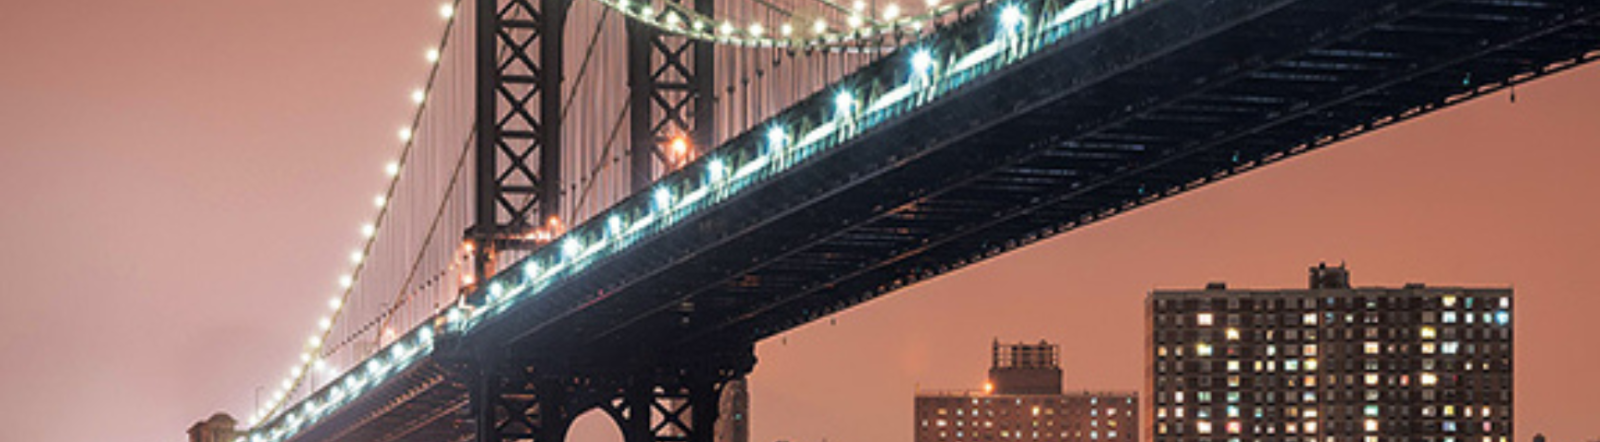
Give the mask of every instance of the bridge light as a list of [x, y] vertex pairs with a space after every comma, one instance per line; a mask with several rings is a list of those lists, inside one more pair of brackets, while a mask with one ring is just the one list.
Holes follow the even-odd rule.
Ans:
[[885, 20], [892, 21], [899, 17], [901, 11], [899, 5], [894, 3], [891, 3], [885, 7], [883, 12], [883, 16]]
[[290, 374], [291, 378], [296, 378], [300, 377], [303, 373], [303, 369], [299, 366], [293, 366]]
[[759, 23], [752, 23], [748, 29], [749, 34], [755, 37], [759, 37], [763, 34], [764, 30], [763, 26]]
[[302, 352], [300, 355], [300, 359], [301, 363], [305, 363], [310, 362], [311, 357], [309, 353], [307, 352]]
[[781, 127], [771, 127], [767, 133], [767, 137], [770, 147], [774, 149], [782, 148], [784, 145], [787, 138], [787, 135]]
[[670, 26], [676, 27], [680, 25], [681, 19], [679, 15], [675, 12], [669, 11], [665, 18], [666, 23]]
[[940, 0], [926, 0], [926, 5], [928, 9], [934, 9], [938, 7], [940, 3]]
[[654, 193], [654, 198], [657, 206], [661, 209], [666, 209], [670, 207], [672, 196], [669, 190], [664, 187], [659, 187]]
[[714, 158], [710, 161], [709, 168], [710, 176], [713, 181], [721, 181], [725, 176], [725, 166], [723, 162], [720, 158]]
[[855, 104], [855, 100], [852, 94], [846, 91], [841, 91], [836, 97], [836, 111], [841, 116], [848, 115], [853, 112]]
[[690, 148], [690, 144], [687, 138], [682, 135], [672, 137], [668, 144], [669, 153], [676, 161], [685, 162], [689, 153]]
[[426, 97], [426, 93], [423, 89], [419, 88], [413, 90], [411, 94], [411, 100], [416, 104], [421, 104], [425, 101]]
[[528, 279], [532, 279], [536, 277], [541, 270], [537, 263], [530, 262], [525, 265], [523, 269], [524, 277]]
[[320, 336], [315, 335], [308, 338], [307, 343], [308, 341], [308, 346], [314, 348], [318, 348], [322, 344], [322, 340]]
[[452, 5], [447, 3], [440, 6], [438, 10], [440, 16], [445, 19], [449, 19], [453, 17], [455, 13], [455, 9]]
[[412, 141], [413, 133], [410, 128], [402, 128], [397, 131], [398, 137], [401, 141], [406, 142]]
[[851, 14], [847, 19], [847, 24], [852, 28], [856, 28], [860, 27], [863, 23], [862, 17], [858, 14]]
[[1019, 6], [1013, 4], [1003, 7], [1000, 13], [1000, 19], [1002, 26], [1008, 30], [1014, 30], [1024, 22], [1026, 18]]
[[924, 48], [913, 53], [911, 63], [914, 71], [920, 75], [925, 75], [930, 72], [934, 64], [934, 60], [930, 52]]
[[383, 208], [387, 202], [387, 198], [383, 195], [376, 195], [373, 200], [375, 208]]
[[853, 9], [858, 12], [862, 11], [866, 8], [866, 3], [862, 0], [856, 0], [853, 4]]
[[653, 19], [654, 11], [650, 5], [646, 4], [647, 5], [642, 6], [640, 11], [640, 15], [649, 20]]
[[319, 329], [325, 331], [331, 328], [332, 322], [331, 318], [327, 316], [323, 316], [323, 317], [319, 319], [318, 324]]
[[827, 29], [827, 24], [825, 19], [819, 18], [812, 24], [812, 32], [815, 34], [820, 34], [824, 33]]
[[696, 20], [693, 25], [693, 29], [698, 32], [703, 30], [707, 24], [705, 22], [700, 20]]
[[607, 222], [608, 229], [614, 234], [619, 234], [622, 230], [622, 223], [620, 217], [614, 214], [608, 217]]
[[734, 26], [729, 21], [724, 21], [719, 28], [720, 33], [725, 36], [731, 34], [734, 30]]
[[576, 239], [569, 239], [563, 243], [562, 248], [563, 254], [570, 258], [576, 257], [582, 248]]
[[353, 276], [346, 274], [348, 275], [342, 275], [339, 280], [339, 283], [342, 288], [348, 288], [352, 286], [354, 281]]
[[396, 161], [391, 161], [385, 164], [385, 173], [390, 177], [394, 177], [398, 175], [400, 171], [400, 164]]
[[431, 48], [426, 51], [425, 56], [426, 60], [430, 63], [437, 63], [442, 55], [439, 50], [435, 48]]
[[780, 34], [784, 37], [788, 37], [792, 35], [793, 31], [793, 26], [788, 23], [784, 23], [780, 25]]
[[349, 257], [350, 261], [354, 264], [360, 264], [364, 259], [364, 255], [361, 251], [357, 250], [358, 251], [352, 251]]
[[341, 297], [335, 296], [329, 300], [328, 304], [331, 310], [339, 310], [342, 306], [343, 301]]

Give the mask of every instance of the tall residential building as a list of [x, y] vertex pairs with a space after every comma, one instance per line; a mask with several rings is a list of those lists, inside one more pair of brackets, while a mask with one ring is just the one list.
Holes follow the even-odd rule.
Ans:
[[1395, 288], [1349, 286], [1349, 273], [1342, 267], [1312, 267], [1309, 289], [1233, 290], [1218, 282], [1200, 290], [1157, 290], [1147, 300], [1146, 434], [1155, 442], [1203, 441], [1404, 442], [1508, 442], [1512, 435], [1512, 291], [1508, 288], [1429, 287], [1417, 283]]
[[1042, 341], [1037, 344], [994, 344], [992, 364], [984, 389], [977, 391], [919, 392], [915, 399], [915, 441], [920, 442], [1051, 441], [1091, 442], [1096, 441], [1132, 442], [1137, 440], [1139, 425], [1136, 392], [1083, 392], [1063, 393], [1057, 346]]

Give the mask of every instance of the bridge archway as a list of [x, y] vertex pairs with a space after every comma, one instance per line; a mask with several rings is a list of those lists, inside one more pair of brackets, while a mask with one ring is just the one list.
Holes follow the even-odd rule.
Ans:
[[580, 412], [572, 421], [567, 431], [567, 440], [575, 442], [626, 442], [623, 430], [623, 423], [612, 413], [600, 407], [594, 407]]

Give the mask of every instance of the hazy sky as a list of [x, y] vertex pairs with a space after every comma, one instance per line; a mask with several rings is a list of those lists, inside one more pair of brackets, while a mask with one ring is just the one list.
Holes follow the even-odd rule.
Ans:
[[[370, 208], [370, 197], [383, 184], [382, 162], [395, 152], [394, 129], [409, 117], [408, 91], [424, 79], [422, 51], [439, 32], [435, 0], [115, 0], [71, 2], [0, 0], [0, 303], [0, 441], [178, 441], [189, 424], [219, 409], [247, 415], [257, 385], [272, 385], [294, 359]], [[976, 388], [984, 376], [991, 339], [1061, 342], [1069, 389], [1138, 389], [1143, 296], [1153, 288], [1193, 288], [1218, 279], [1237, 287], [1301, 287], [1306, 267], [1323, 260], [1349, 262], [1356, 285], [1428, 284], [1510, 286], [1516, 289], [1517, 440], [1542, 431], [1556, 442], [1600, 437], [1600, 333], [1590, 326], [1600, 304], [1600, 68], [1589, 67], [1519, 89], [1515, 105], [1502, 94], [1217, 184], [914, 287], [761, 344], [752, 390], [755, 441], [909, 441], [913, 392], [918, 388]]]

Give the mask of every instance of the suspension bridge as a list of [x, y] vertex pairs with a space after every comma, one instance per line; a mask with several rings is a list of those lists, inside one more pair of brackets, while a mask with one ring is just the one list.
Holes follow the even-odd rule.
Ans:
[[387, 167], [390, 179], [346, 275], [282, 383], [237, 436], [243, 442], [562, 440], [574, 417], [597, 408], [612, 418], [628, 441], [712, 441], [722, 386], [751, 372], [757, 341], [929, 278], [1222, 179], [1588, 63], [1600, 56], [1600, 6], [1588, 0], [967, 0], [906, 4], [817, 0], [459, 0], [439, 7], [445, 21], [426, 86], [414, 91], [415, 119], [399, 134], [404, 147]]

